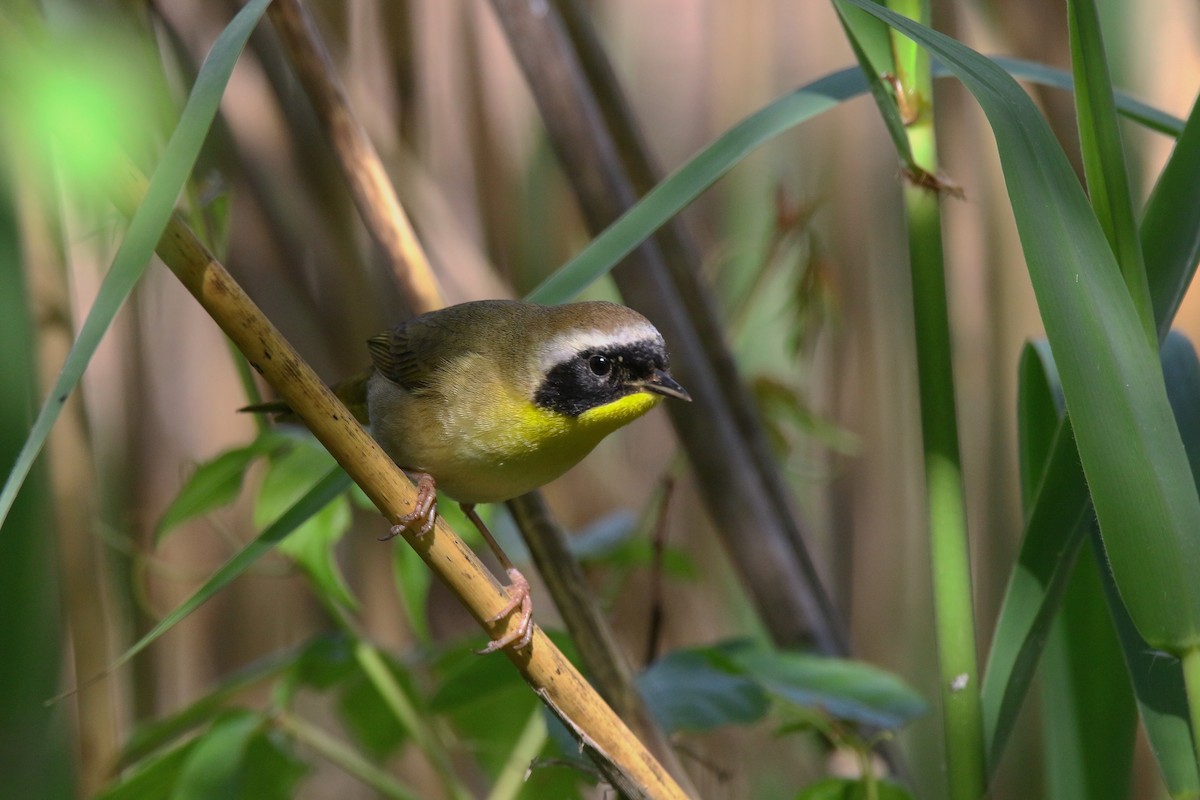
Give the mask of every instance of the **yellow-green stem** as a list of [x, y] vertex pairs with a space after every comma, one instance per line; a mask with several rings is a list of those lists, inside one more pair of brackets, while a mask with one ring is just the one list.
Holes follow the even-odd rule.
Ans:
[[399, 784], [388, 774], [363, 758], [353, 750], [318, 727], [295, 715], [285, 713], [277, 717], [277, 724], [297, 740], [310, 747], [320, 755], [384, 796], [398, 800], [416, 800], [416, 796]]
[[1182, 664], [1190, 714], [1192, 740], [1197, 759], [1197, 764], [1200, 765], [1200, 648], [1193, 648], [1183, 655]]
[[496, 778], [487, 800], [511, 800], [517, 797], [524, 785], [525, 777], [531, 762], [541, 751], [548, 737], [544, 714], [541, 705], [532, 708], [530, 715], [505, 764]]
[[[956, 800], [974, 800], [986, 794], [986, 765], [971, 573], [953, 379], [951, 339], [942, 242], [937, 150], [933, 123], [932, 84], [928, 56], [915, 43], [893, 32], [892, 38], [898, 93], [907, 112], [906, 131], [915, 167], [925, 172], [925, 180], [914, 180], [905, 189], [922, 426], [943, 721], [950, 797]], [[929, 0], [889, 0], [889, 8], [929, 25]]]

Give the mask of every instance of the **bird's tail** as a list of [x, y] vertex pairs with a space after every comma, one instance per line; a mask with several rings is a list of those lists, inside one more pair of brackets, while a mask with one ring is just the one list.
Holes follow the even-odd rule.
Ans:
[[[373, 371], [369, 370], [331, 386], [332, 391], [347, 407], [361, 424], [366, 425], [369, 421], [367, 405], [367, 385]], [[238, 412], [268, 414], [272, 414], [276, 422], [293, 423], [302, 422], [285, 401], [275, 400], [249, 405], [239, 409]]]

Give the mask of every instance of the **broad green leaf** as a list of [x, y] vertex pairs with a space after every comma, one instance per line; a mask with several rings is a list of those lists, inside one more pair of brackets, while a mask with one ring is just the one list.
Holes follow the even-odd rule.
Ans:
[[795, 800], [912, 800], [913, 796], [905, 787], [892, 781], [884, 780], [877, 781], [870, 787], [865, 781], [842, 778], [827, 778], [805, 788], [795, 796]]
[[1140, 329], [1139, 320], [1104, 236], [1059, 146], [1032, 102], [1003, 69], [957, 42], [863, 0], [842, 0], [875, 14], [931, 50], [974, 93], [993, 129], [1031, 279], [1059, 370], [1082, 461], [1117, 585], [1138, 629], [1153, 646], [1180, 653], [1200, 643], [1200, 536], [1200, 503], [1170, 409], [1157, 356]]
[[241, 800], [290, 800], [297, 795], [297, 786], [309, 773], [312, 768], [294, 753], [292, 744], [278, 730], [264, 729], [254, 733], [247, 742], [240, 779]]
[[172, 800], [209, 800], [220, 797], [226, 800], [237, 800], [243, 796], [240, 790], [240, 775], [247, 746], [250, 739], [265, 723], [258, 715], [248, 711], [229, 712], [224, 718], [216, 721], [206, 732], [201, 735], [182, 766], [177, 782], [170, 796]]
[[674, 651], [654, 663], [638, 677], [638, 687], [652, 715], [667, 733], [683, 730], [705, 731], [732, 724], [751, 724], [763, 718], [770, 706], [769, 694], [754, 680], [731, 669], [714, 656], [716, 651], [701, 648]]
[[[355, 670], [345, 683], [338, 698], [338, 713], [347, 729], [362, 748], [375, 759], [380, 760], [392, 753], [408, 738], [408, 732], [398, 720], [377, 688], [361, 670]], [[395, 681], [400, 681], [405, 677], [395, 664], [389, 662], [388, 666]]]
[[504, 659], [481, 658], [469, 649], [460, 647], [446, 654], [435, 667], [440, 683], [429, 704], [429, 710], [447, 718], [459, 736], [477, 755], [480, 762], [492, 774], [503, 768], [511, 744], [519, 737], [528, 716], [539, 705], [537, 697]]
[[[335, 547], [349, 528], [350, 522], [349, 500], [343, 496], [336, 496], [297, 527], [294, 532], [279, 544], [279, 550], [304, 569], [326, 598], [348, 608], [355, 608], [358, 604], [344, 582], [336, 562]], [[275, 519], [324, 478], [336, 465], [329, 453], [310, 439], [296, 440], [295, 447], [273, 460], [263, 481], [254, 509], [254, 520], [257, 525], [264, 525]]]
[[1137, 230], [1124, 154], [1098, 13], [1093, 0], [1070, 0], [1067, 4], [1073, 72], [1077, 89], [1075, 94], [1081, 150], [1090, 201], [1116, 259], [1149, 341], [1157, 343], [1147, 282]]
[[170, 797], [184, 767], [198, 743], [194, 740], [161, 755], [150, 758], [132, 768], [128, 773], [121, 776], [115, 783], [98, 794], [95, 800], [165, 800]]
[[731, 663], [736, 664], [742, 674], [752, 679], [773, 696], [799, 706], [820, 708], [837, 718], [892, 730], [902, 727], [930, 710], [922, 696], [895, 675], [864, 662], [795, 652], [779, 651], [757, 646], [743, 647], [734, 645], [721, 650]]
[[217, 109], [235, 62], [250, 34], [269, 4], [269, 0], [250, 0], [221, 33], [201, 68], [179, 122], [165, 148], [161, 162], [151, 178], [145, 199], [133, 217], [109, 271], [102, 282], [95, 301], [59, 374], [0, 493], [0, 525], [7, 516], [17, 492], [27, 476], [68, 396], [76, 387], [86, 367], [119, 309], [143, 273], [165, 228], [176, 201], [192, 169]]
[[202, 734], [183, 765], [171, 800], [286, 800], [291, 797], [295, 787], [308, 771], [308, 766], [295, 758], [286, 739], [270, 730], [268, 721], [255, 713], [233, 712], [215, 722], [209, 730]]
[[354, 643], [342, 632], [331, 632], [317, 637], [308, 643], [299, 657], [293, 663], [292, 676], [297, 684], [322, 691], [327, 690], [347, 679], [357, 671], [357, 666], [354, 660], [353, 651]]
[[156, 527], [156, 538], [159, 543], [179, 524], [231, 503], [240, 492], [246, 471], [256, 457], [273, 452], [288, 440], [276, 432], [268, 430], [263, 432], [249, 445], [227, 451], [197, 467], [168, 507]]
[[315, 485], [282, 516], [222, 566], [188, 599], [165, 617], [119, 658], [113, 665], [114, 669], [127, 662], [218, 592], [289, 535], [302, 523], [346, 490], [352, 481], [340, 468], [335, 468]]

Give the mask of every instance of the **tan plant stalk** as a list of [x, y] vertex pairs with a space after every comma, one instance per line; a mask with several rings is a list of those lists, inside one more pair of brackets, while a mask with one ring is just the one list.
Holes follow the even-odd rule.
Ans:
[[[159, 256], [257, 370], [267, 380], [392, 524], [397, 523], [415, 503], [415, 488], [179, 217], [174, 215], [158, 245]], [[531, 647], [520, 652], [504, 651], [539, 696], [565, 723], [611, 784], [632, 797], [685, 798], [684, 792], [549, 639], [536, 625]], [[407, 532], [404, 538], [490, 634], [500, 636], [518, 618], [510, 616], [495, 624], [485, 622], [508, 602], [505, 590], [457, 535], [440, 518], [433, 530], [420, 539]], [[145, 194], [146, 180], [132, 165], [127, 165], [113, 186], [113, 200], [124, 213], [131, 214]]]

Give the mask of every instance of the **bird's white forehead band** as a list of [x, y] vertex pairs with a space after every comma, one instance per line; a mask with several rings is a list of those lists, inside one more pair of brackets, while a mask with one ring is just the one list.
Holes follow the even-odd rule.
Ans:
[[601, 350], [648, 341], [662, 342], [661, 334], [650, 324], [624, 326], [611, 331], [589, 330], [579, 330], [566, 332], [548, 340], [541, 350], [540, 367], [544, 372], [584, 351], [591, 350]]

